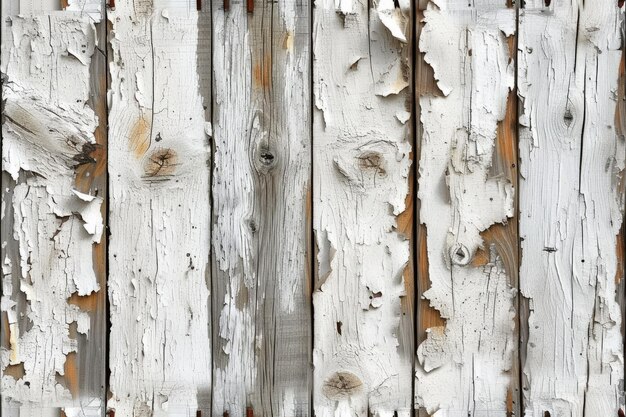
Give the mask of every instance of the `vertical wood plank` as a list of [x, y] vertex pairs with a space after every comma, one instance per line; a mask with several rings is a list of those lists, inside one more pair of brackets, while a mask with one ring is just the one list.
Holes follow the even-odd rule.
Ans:
[[528, 320], [529, 335], [524, 368], [525, 407], [527, 415], [584, 416], [616, 415], [623, 395], [623, 342], [620, 330], [622, 318], [615, 287], [618, 275], [617, 242], [624, 209], [623, 175], [625, 159], [625, 141], [615, 124], [616, 106], [621, 93], [618, 88], [624, 10], [617, 1], [569, 2], [532, 0], [521, 12], [519, 26], [519, 90], [521, 102], [520, 133], [521, 178], [520, 189], [520, 235], [523, 240], [520, 279], [522, 293], [528, 300], [530, 314]]
[[105, 274], [103, 227], [104, 198], [106, 194], [105, 61], [97, 40], [102, 27], [100, 2], [96, 3], [90, 14], [73, 11], [55, 11], [52, 3], [33, 4], [9, 1], [3, 2], [2, 15], [3, 130], [2, 297], [2, 411], [4, 415], [58, 415], [59, 411], [71, 415], [99, 416], [103, 412], [105, 363]]
[[314, 160], [313, 224], [317, 249], [314, 294], [314, 411], [317, 416], [406, 416], [410, 415], [412, 403], [413, 313], [413, 284], [411, 271], [410, 240], [413, 221], [409, 182], [411, 160], [409, 80], [408, 56], [410, 52], [410, 2], [370, 1], [348, 1], [339, 2], [319, 1], [314, 8], [314, 52], [313, 79], [315, 108], [313, 130]]
[[310, 170], [311, 148], [310, 125], [310, 2], [306, 0], [279, 0], [274, 2], [256, 2], [253, 13], [247, 13], [248, 5], [243, 2], [232, 2], [227, 12], [222, 1], [213, 1], [214, 114], [215, 165], [213, 183], [213, 292], [215, 325], [214, 332], [214, 379], [213, 416], [310, 416], [311, 366], [311, 325], [309, 232], [310, 224]]
[[419, 43], [416, 73], [419, 157], [419, 221], [418, 238], [420, 315], [418, 325], [418, 363], [416, 367], [416, 406], [422, 415], [430, 415], [439, 410], [450, 416], [518, 414], [517, 334], [515, 328], [518, 244], [515, 218], [516, 148], [514, 81], [515, 9], [504, 0], [464, 1], [448, 0], [428, 4], [418, 25]]
[[156, 0], [150, 1], [116, 2], [116, 7], [107, 14], [113, 26], [109, 41], [112, 47], [109, 128], [110, 215], [109, 284], [110, 318], [110, 397], [108, 405], [118, 416], [184, 416], [210, 413], [211, 358], [210, 273], [209, 247], [210, 243], [210, 86], [207, 81], [210, 73], [210, 15], [207, 3], [199, 13], [195, 1]]

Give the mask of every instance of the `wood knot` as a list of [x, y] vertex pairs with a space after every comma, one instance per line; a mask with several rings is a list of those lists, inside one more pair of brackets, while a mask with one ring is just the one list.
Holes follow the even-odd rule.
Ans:
[[173, 149], [168, 148], [164, 149], [158, 149], [151, 153], [151, 154], [144, 165], [144, 175], [149, 179], [156, 180], [154, 179], [163, 180], [169, 179], [167, 177], [172, 176], [174, 173], [178, 164], [178, 159], [177, 154]]
[[259, 158], [259, 162], [264, 165], [269, 167], [275, 164], [275, 157], [273, 153], [268, 150], [262, 150], [260, 153]]
[[269, 147], [265, 143], [260, 145], [255, 152], [255, 166], [258, 172], [263, 174], [267, 174], [277, 166], [278, 162], [278, 156], [274, 150]]
[[323, 387], [323, 392], [326, 397], [330, 399], [336, 400], [348, 398], [361, 391], [363, 385], [360, 379], [352, 373], [343, 371], [336, 373], [326, 380]]
[[573, 121], [574, 117], [570, 109], [566, 109], [566, 110], [563, 117], [565, 123], [567, 127], [570, 127]]
[[450, 252], [450, 258], [452, 263], [459, 266], [464, 266], [470, 263], [471, 259], [471, 254], [468, 248], [464, 244], [458, 243], [451, 247]]
[[384, 159], [380, 153], [373, 151], [369, 151], [364, 153], [357, 157], [359, 161], [359, 165], [362, 170], [371, 170], [378, 174], [382, 176], [386, 175], [386, 171], [384, 165]]

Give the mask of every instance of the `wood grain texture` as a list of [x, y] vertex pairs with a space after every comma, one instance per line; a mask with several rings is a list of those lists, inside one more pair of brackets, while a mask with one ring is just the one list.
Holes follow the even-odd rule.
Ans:
[[107, 15], [113, 26], [110, 41], [112, 49], [109, 126], [110, 225], [109, 258], [110, 342], [110, 397], [108, 405], [119, 416], [194, 416], [197, 410], [206, 415], [210, 414], [211, 365], [210, 266], [209, 254], [210, 240], [210, 93], [208, 79], [210, 72], [210, 17], [208, 6], [198, 13], [195, 3], [166, 0], [156, 1], [119, 2]]
[[92, 16], [78, 12], [53, 11], [49, 6], [3, 1], [2, 42], [3, 101], [3, 170], [2, 257], [3, 263], [2, 334], [2, 410], [4, 415], [57, 415], [60, 409], [68, 415], [96, 416], [103, 412], [105, 363], [104, 351], [105, 331], [105, 244], [101, 241], [103, 212], [102, 202], [106, 192], [105, 157], [103, 150], [106, 145], [104, 102], [105, 60], [97, 48], [96, 33], [100, 29], [99, 10]]
[[[420, 117], [418, 132], [419, 154], [419, 260], [420, 266], [419, 291], [422, 315], [418, 325], [418, 363], [416, 367], [416, 405], [422, 415], [443, 413], [448, 416], [499, 415], [516, 412], [518, 408], [515, 325], [517, 261], [516, 224], [510, 221], [514, 214], [516, 176], [514, 74], [513, 51], [516, 13], [505, 1], [442, 1], [430, 2], [419, 27], [419, 48], [416, 86], [417, 106]], [[436, 86], [428, 79], [429, 72], [435, 78]]]
[[522, 241], [520, 285], [530, 310], [524, 371], [525, 415], [580, 416], [617, 415], [617, 408], [623, 400], [623, 342], [620, 330], [622, 318], [616, 290], [618, 263], [616, 242], [623, 218], [624, 194], [620, 181], [623, 176], [625, 157], [625, 141], [615, 124], [618, 88], [624, 10], [614, 1], [585, 2], [528, 1], [520, 14], [518, 59], [519, 91], [521, 101], [520, 136], [521, 179], [520, 186], [520, 234]]
[[313, 33], [314, 51], [313, 77], [314, 111], [313, 139], [314, 155], [313, 225], [317, 252], [314, 294], [314, 412], [319, 417], [340, 416], [409, 416], [412, 408], [413, 314], [412, 274], [405, 274], [406, 270], [412, 271], [409, 242], [413, 221], [409, 182], [411, 160], [409, 78], [410, 4], [406, 2], [378, 1], [349, 1], [320, 1], [315, 4]]
[[311, 142], [310, 119], [310, 6], [310, 1], [280, 0], [275, 2], [256, 2], [253, 13], [247, 13], [250, 3], [232, 2], [228, 11], [224, 11], [222, 2], [213, 2], [214, 114], [215, 167], [213, 181], [213, 301], [216, 324], [214, 328], [214, 374], [213, 415], [239, 417], [246, 415], [269, 416], [310, 416], [311, 368], [311, 338], [310, 263], [307, 259], [309, 237]]

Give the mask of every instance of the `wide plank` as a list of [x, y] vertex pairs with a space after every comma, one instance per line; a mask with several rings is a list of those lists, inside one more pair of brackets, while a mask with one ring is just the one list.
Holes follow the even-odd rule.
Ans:
[[626, 153], [624, 134], [616, 124], [617, 102], [625, 94], [617, 89], [622, 53], [624, 7], [619, 8], [618, 1], [573, 2], [528, 0], [520, 12], [518, 60], [520, 107], [520, 148], [521, 170], [520, 193], [520, 235], [522, 242], [520, 285], [529, 307], [528, 338], [524, 361], [524, 403], [526, 416], [617, 416], [619, 404], [623, 404], [623, 342], [621, 332], [622, 315], [618, 300], [623, 300], [623, 293], [617, 294], [616, 288], [623, 272], [618, 270], [618, 255], [623, 260], [623, 245], [618, 234], [623, 220], [624, 200], [623, 176]]
[[317, 417], [343, 416], [410, 416], [412, 411], [412, 373], [414, 352], [413, 287], [412, 264], [410, 241], [413, 224], [410, 178], [412, 149], [409, 62], [412, 21], [409, 2], [344, 0], [340, 1], [320, 1], [315, 5], [313, 19], [313, 92], [314, 96], [313, 131], [313, 225], [316, 247], [316, 271], [313, 297], [314, 307], [314, 412]]
[[117, 2], [115, 9], [107, 12], [112, 28], [109, 39], [112, 52], [109, 122], [110, 230], [109, 253], [109, 293], [110, 315], [109, 359], [110, 371], [108, 407], [119, 416], [185, 416], [210, 413], [211, 377], [210, 242], [210, 71], [210, 13], [207, 3], [199, 12], [195, 1], [158, 0], [152, 1]]
[[311, 377], [311, 268], [310, 256], [311, 118], [310, 114], [311, 96], [310, 0], [251, 1], [241, 2], [213, 1], [213, 99], [214, 107], [213, 118], [215, 153], [213, 183], [213, 311], [214, 315], [213, 416], [273, 416], [290, 417], [310, 415]]
[[99, 34], [103, 33], [100, 2], [84, 14], [75, 9], [58, 10], [58, 5], [50, 2], [2, 1], [2, 71], [3, 75], [2, 142], [2, 327], [2, 414], [9, 416], [56, 416], [61, 412], [70, 415], [100, 416], [104, 410], [106, 294], [103, 224], [104, 200], [106, 193], [106, 162], [105, 61]]
[[515, 215], [516, 156], [514, 39], [517, 12], [508, 1], [488, 0], [476, 1], [442, 0], [428, 3], [419, 14], [418, 30], [419, 40], [416, 69], [416, 106], [419, 117], [417, 132], [419, 159], [418, 173], [419, 223], [418, 235], [419, 285], [418, 341], [415, 389], [415, 405], [421, 415], [444, 415], [456, 417], [518, 414], [519, 405], [516, 319], [517, 256], [518, 248]]

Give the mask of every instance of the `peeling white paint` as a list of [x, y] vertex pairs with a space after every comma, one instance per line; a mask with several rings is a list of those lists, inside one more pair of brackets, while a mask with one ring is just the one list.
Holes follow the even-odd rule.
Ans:
[[403, 315], [412, 311], [401, 311], [401, 299], [406, 296], [403, 272], [410, 261], [408, 239], [397, 231], [397, 218], [405, 209], [405, 199], [409, 192], [410, 144], [408, 137], [408, 124], [398, 123], [397, 114], [406, 121], [408, 117], [405, 109], [408, 77], [405, 22], [409, 19], [408, 3], [401, 9], [393, 9], [393, 2], [374, 2], [369, 12], [367, 2], [353, 1], [350, 14], [337, 15], [336, 8], [325, 2], [314, 7], [314, 96], [316, 107], [313, 132], [314, 156], [313, 224], [317, 248], [317, 271], [314, 295], [314, 412], [317, 417], [377, 416], [410, 415], [412, 400], [412, 346], [402, 345], [400, 332], [412, 335], [412, 328], [401, 327]]
[[110, 225], [109, 262], [109, 291], [111, 326], [110, 343], [110, 398], [107, 405], [119, 416], [194, 416], [197, 409], [209, 416], [211, 380], [209, 265], [210, 227], [209, 178], [210, 149], [205, 128], [209, 91], [201, 91], [201, 80], [210, 72], [210, 66], [202, 67], [197, 58], [208, 54], [208, 17], [179, 2], [158, 2], [153, 6], [151, 2], [119, 2], [107, 15], [113, 25], [111, 41], [112, 51], [109, 126]]
[[86, 161], [95, 141], [93, 133], [97, 124], [95, 114], [87, 105], [90, 78], [89, 65], [95, 46], [95, 33], [93, 23], [77, 14], [58, 12], [29, 17], [10, 16], [11, 48], [3, 44], [2, 72], [9, 78], [3, 87], [2, 169], [10, 175], [11, 183], [3, 183], [3, 199], [9, 194], [12, 217], [2, 216], [3, 227], [13, 227], [12, 242], [3, 242], [3, 251], [8, 249], [7, 243], [18, 246], [19, 265], [13, 265], [7, 254], [4, 261], [2, 310], [7, 313], [10, 335], [10, 347], [0, 351], [3, 372], [10, 365], [23, 365], [24, 375], [17, 379], [6, 374], [2, 376], [3, 410], [9, 412], [17, 407], [23, 415], [35, 410], [68, 406], [79, 407], [95, 399], [86, 397], [74, 398], [62, 378], [65, 373], [66, 356], [78, 349], [78, 341], [69, 329], [75, 324], [77, 332], [89, 336], [91, 316], [67, 301], [73, 295], [87, 295], [100, 290], [93, 268], [92, 245], [99, 240], [102, 229], [100, 212], [101, 198], [93, 198], [91, 202], [84, 202], [74, 191], [75, 168], [82, 162]]
[[[470, 7], [449, 1], [439, 0], [436, 5], [430, 4], [424, 14], [424, 24], [420, 39], [420, 51], [425, 53], [425, 60], [432, 68], [443, 97], [420, 96], [422, 135], [418, 195], [421, 201], [420, 221], [426, 226], [430, 288], [419, 302], [429, 302], [446, 321], [445, 327], [435, 327], [427, 330], [427, 339], [419, 346], [416, 370], [416, 406], [435, 416], [505, 415], [507, 393], [511, 384], [512, 355], [516, 347], [513, 333], [515, 312], [513, 301], [516, 292], [511, 286], [500, 255], [493, 248], [485, 247], [480, 233], [497, 223], [505, 223], [513, 214], [514, 189], [507, 179], [490, 175], [499, 121], [504, 119], [508, 95], [514, 84], [514, 66], [509, 54], [505, 36], [515, 24], [515, 11], [502, 6], [482, 9], [480, 3]], [[489, 254], [486, 266], [474, 266], [472, 262], [479, 248]]]
[[520, 282], [522, 294], [528, 298], [530, 314], [528, 325], [529, 335], [524, 370], [525, 416], [586, 416], [617, 415], [617, 409], [623, 402], [623, 343], [620, 328], [622, 320], [616, 294], [617, 265], [616, 243], [624, 212], [624, 201], [618, 186], [618, 176], [623, 174], [625, 158], [624, 137], [618, 136], [614, 127], [619, 68], [622, 58], [624, 9], [618, 9], [617, 2], [601, 1], [590, 3], [554, 1], [546, 11], [543, 2], [532, 0], [521, 15], [519, 26], [519, 91], [522, 107], [520, 137], [521, 180], [520, 187], [520, 236], [523, 240]]

